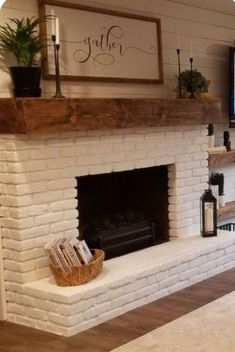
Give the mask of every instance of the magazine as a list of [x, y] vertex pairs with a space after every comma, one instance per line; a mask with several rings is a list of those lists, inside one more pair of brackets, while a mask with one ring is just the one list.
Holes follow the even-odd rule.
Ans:
[[76, 238], [72, 238], [68, 239], [64, 238], [56, 239], [50, 241], [43, 246], [50, 260], [52, 266], [59, 267], [63, 273], [71, 273], [73, 267], [77, 267], [82, 265], [86, 265], [93, 260], [92, 254], [84, 239], [81, 241]]

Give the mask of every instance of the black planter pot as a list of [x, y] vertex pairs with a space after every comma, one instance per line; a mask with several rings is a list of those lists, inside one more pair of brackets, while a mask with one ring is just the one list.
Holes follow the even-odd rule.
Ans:
[[14, 96], [17, 97], [40, 97], [41, 95], [40, 83], [41, 75], [41, 68], [39, 67], [10, 67], [10, 72], [13, 83], [14, 89], [13, 87]]

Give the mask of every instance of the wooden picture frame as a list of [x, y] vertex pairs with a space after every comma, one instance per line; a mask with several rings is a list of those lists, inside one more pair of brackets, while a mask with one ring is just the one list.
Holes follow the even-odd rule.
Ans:
[[229, 127], [231, 128], [235, 128], [235, 47], [229, 47]]
[[[56, 17], [58, 16], [60, 24], [60, 72], [62, 80], [78, 81], [101, 81], [143, 83], [147, 83], [156, 84], [163, 83], [163, 74], [161, 32], [161, 28], [160, 19], [156, 18], [137, 15], [81, 5], [73, 3], [54, 0], [38, 0], [40, 17], [50, 15], [52, 8]], [[51, 21], [46, 21], [41, 24], [40, 30], [42, 38], [46, 39], [47, 43], [46, 49], [42, 50], [42, 67], [44, 79], [55, 79], [55, 72], [53, 47], [51, 37]]]

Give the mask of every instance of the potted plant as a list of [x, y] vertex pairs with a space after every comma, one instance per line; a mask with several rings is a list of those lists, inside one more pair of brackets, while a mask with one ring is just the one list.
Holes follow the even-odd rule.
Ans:
[[214, 148], [215, 140], [214, 129], [214, 125], [210, 123], [209, 125], [208, 123], [208, 148]]
[[25, 97], [29, 96], [34, 97], [39, 97], [41, 94], [40, 84], [41, 72], [41, 68], [36, 65], [36, 57], [42, 48], [43, 46], [42, 42], [38, 33], [38, 26], [42, 19], [33, 17], [31, 18], [21, 18], [23, 19], [9, 18], [10, 24], [0, 25], [0, 50], [13, 55], [16, 60], [17, 65], [9, 67], [14, 87], [14, 96], [19, 97]]
[[186, 97], [189, 96], [193, 89], [194, 96], [198, 98], [201, 97], [202, 92], [203, 93], [207, 93], [210, 83], [210, 81], [205, 78], [197, 69], [193, 69], [195, 70], [186, 70], [181, 72], [180, 77], [176, 75], [177, 81], [177, 83], [176, 92], [179, 93], [179, 82], [181, 82], [182, 94], [182, 95]]
[[225, 206], [224, 197], [224, 174], [222, 173], [212, 173], [210, 177], [210, 184], [213, 185], [218, 185], [219, 203], [219, 207], [223, 207]]

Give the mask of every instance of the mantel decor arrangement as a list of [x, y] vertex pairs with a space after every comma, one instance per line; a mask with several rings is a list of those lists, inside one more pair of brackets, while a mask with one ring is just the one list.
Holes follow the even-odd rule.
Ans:
[[193, 56], [192, 43], [192, 39], [190, 39], [190, 58], [189, 56], [190, 69], [185, 70], [181, 72], [181, 67], [180, 56], [181, 52], [179, 42], [179, 33], [176, 33], [177, 45], [177, 50], [176, 48], [177, 55], [178, 61], [177, 59], [178, 65], [178, 76], [176, 76], [177, 81], [177, 85], [175, 89], [178, 98], [189, 98], [193, 99], [196, 98], [200, 98], [203, 93], [207, 93], [210, 83], [210, 81], [205, 78], [197, 69], [193, 68], [193, 63], [194, 61]]
[[37, 97], [41, 96], [40, 82], [41, 74], [41, 67], [37, 65], [37, 56], [43, 47], [44, 45], [43, 41], [38, 32], [38, 27], [40, 23], [46, 21], [46, 17], [42, 18], [29, 17], [21, 19], [10, 18], [8, 23], [0, 26], [0, 48], [3, 58], [5, 54], [5, 62], [9, 61], [8, 53], [14, 57], [16, 65], [10, 66], [9, 68], [13, 83], [14, 88], [13, 92], [15, 97]]

